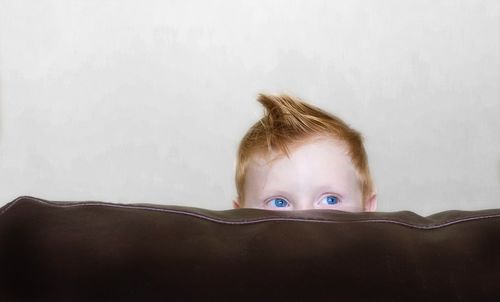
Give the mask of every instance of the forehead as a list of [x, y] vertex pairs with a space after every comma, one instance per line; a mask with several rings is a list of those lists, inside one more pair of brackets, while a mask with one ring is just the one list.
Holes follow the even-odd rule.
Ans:
[[288, 145], [290, 158], [287, 158], [286, 154], [277, 151], [267, 152], [262, 152], [254, 155], [250, 161], [250, 163], [255, 167], [270, 167], [274, 166], [278, 163], [284, 163], [283, 159], [288, 159], [294, 162], [302, 162], [322, 160], [323, 161], [333, 161], [346, 163], [350, 163], [351, 160], [348, 154], [348, 149], [345, 143], [337, 139], [321, 136], [315, 136], [299, 142]]
[[315, 138], [296, 146], [292, 146], [290, 154], [290, 158], [277, 153], [269, 154], [266, 156], [256, 156], [249, 164], [247, 172], [247, 185], [251, 186], [255, 189], [260, 190], [286, 188], [306, 189], [312, 186], [331, 186], [332, 183], [339, 188], [351, 189], [357, 182], [357, 173], [352, 163], [345, 144], [337, 140], [330, 138]]

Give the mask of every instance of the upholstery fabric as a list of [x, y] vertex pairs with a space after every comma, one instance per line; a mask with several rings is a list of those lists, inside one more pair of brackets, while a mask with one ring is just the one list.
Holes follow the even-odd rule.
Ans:
[[218, 211], [189, 207], [139, 203], [127, 204], [87, 201], [83, 202], [50, 201], [28, 196], [22, 196], [0, 208], [0, 301], [340, 301], [500, 301], [500, 209], [473, 211], [450, 210], [423, 217], [409, 211], [393, 212], [352, 213], [330, 210], [313, 210], [289, 212], [243, 209]]

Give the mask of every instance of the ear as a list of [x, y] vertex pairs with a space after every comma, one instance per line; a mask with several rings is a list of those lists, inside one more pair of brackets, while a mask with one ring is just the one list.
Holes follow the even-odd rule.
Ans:
[[239, 203], [239, 199], [237, 196], [233, 201], [233, 208], [236, 209], [241, 208], [240, 201]]
[[364, 206], [364, 211], [367, 212], [372, 212], [376, 211], [377, 205], [377, 196], [375, 192], [365, 201]]

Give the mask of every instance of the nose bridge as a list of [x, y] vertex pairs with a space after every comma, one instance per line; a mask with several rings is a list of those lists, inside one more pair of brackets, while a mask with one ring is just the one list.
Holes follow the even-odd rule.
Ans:
[[295, 209], [298, 210], [304, 210], [313, 208], [313, 203], [312, 196], [309, 196], [303, 189], [297, 196], [295, 202]]
[[295, 202], [294, 208], [297, 210], [302, 210], [309, 209], [313, 208], [314, 196], [312, 196], [313, 192], [311, 192], [314, 183], [314, 179], [309, 171], [302, 171], [302, 173], [298, 173], [295, 184], [295, 189], [296, 189], [294, 197], [294, 204]]
[[303, 160], [295, 164], [296, 168], [294, 178], [294, 186], [293, 190], [295, 194], [293, 196], [295, 204], [295, 210], [301, 210], [310, 209], [314, 207], [314, 198], [316, 198], [312, 195], [316, 193], [314, 191], [315, 185], [321, 180], [317, 178], [318, 170], [314, 163], [312, 163], [308, 160]]

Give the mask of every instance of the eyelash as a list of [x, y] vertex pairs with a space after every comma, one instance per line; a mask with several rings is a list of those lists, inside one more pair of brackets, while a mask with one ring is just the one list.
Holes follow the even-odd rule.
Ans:
[[282, 206], [283, 207], [277, 206], [275, 207], [283, 208], [288, 207], [290, 206], [290, 202], [285, 199], [281, 198], [275, 198], [273, 199], [269, 202], [273, 202], [275, 200], [282, 200], [286, 202], [286, 205]]
[[[337, 201], [333, 204], [339, 204], [341, 201], [339, 197], [335, 195], [333, 195], [329, 194], [331, 195], [326, 195], [325, 198], [326, 198], [330, 197], [334, 197], [336, 200]], [[321, 200], [325, 199], [324, 198], [322, 199]]]
[[[336, 199], [336, 203], [332, 204], [335, 205], [341, 203], [341, 198], [338, 196], [334, 194], [327, 194], [329, 195], [325, 195], [321, 200], [321, 201], [326, 198], [330, 197], [334, 197]], [[286, 198], [280, 197], [274, 197], [265, 202], [266, 205], [268, 205], [273, 201], [278, 199], [282, 199], [282, 200], [286, 201], [286, 202], [289, 207], [290, 203]], [[287, 207], [286, 205], [285, 207]]]

